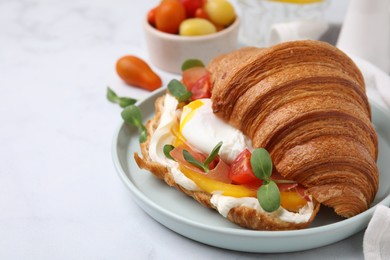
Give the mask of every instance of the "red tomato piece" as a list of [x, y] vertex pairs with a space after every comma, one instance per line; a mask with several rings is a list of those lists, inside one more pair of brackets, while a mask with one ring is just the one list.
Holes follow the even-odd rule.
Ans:
[[211, 93], [210, 86], [211, 88], [210, 78], [210, 74], [206, 68], [202, 67], [194, 67], [184, 71], [182, 75], [182, 80], [187, 89], [193, 93], [191, 99], [194, 100], [201, 98], [209, 98], [211, 97]]
[[195, 16], [195, 13], [197, 9], [202, 7], [204, 3], [204, 1], [202, 0], [179, 0], [183, 5], [186, 11], [186, 14], [187, 18], [190, 18]]
[[253, 172], [252, 169], [250, 161], [251, 156], [251, 152], [247, 149], [245, 149], [245, 150], [241, 152], [233, 162], [232, 161], [231, 168], [229, 174], [229, 176], [234, 184], [257, 184], [253, 186], [256, 186], [261, 184], [261, 180], [256, 177]]
[[193, 67], [186, 70], [182, 73], [182, 79], [183, 83], [189, 91], [191, 91], [194, 84], [202, 77], [206, 75], [209, 75], [209, 73], [207, 69], [203, 67]]
[[211, 97], [210, 84], [210, 79], [209, 75], [205, 75], [199, 79], [193, 84], [191, 92], [192, 92], [192, 94], [191, 99], [194, 100], [204, 98], [209, 98]]

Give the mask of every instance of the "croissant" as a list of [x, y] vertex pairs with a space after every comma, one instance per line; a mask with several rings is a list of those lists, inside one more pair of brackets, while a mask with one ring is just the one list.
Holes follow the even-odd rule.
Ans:
[[294, 180], [307, 188], [311, 195], [322, 204], [333, 208], [338, 215], [345, 217], [351, 217], [367, 209], [378, 191], [378, 169], [376, 163], [378, 152], [378, 139], [371, 120], [371, 113], [362, 74], [352, 60], [338, 49], [326, 43], [308, 40], [282, 43], [269, 48], [244, 48], [234, 52], [217, 57], [208, 66], [212, 79], [212, 93], [213, 111], [230, 124], [239, 129], [251, 139], [254, 147], [263, 147], [269, 151], [276, 169], [285, 178]]

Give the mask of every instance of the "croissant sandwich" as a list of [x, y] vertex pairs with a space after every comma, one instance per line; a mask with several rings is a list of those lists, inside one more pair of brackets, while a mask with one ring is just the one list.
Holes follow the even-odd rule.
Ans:
[[[376, 163], [378, 152], [378, 139], [371, 121], [371, 114], [362, 74], [350, 58], [333, 46], [319, 41], [298, 41], [284, 43], [267, 48], [245, 48], [217, 57], [208, 64], [207, 68], [193, 67], [183, 72], [182, 84], [177, 81], [168, 86], [168, 92], [156, 100], [156, 115], [146, 123], [147, 139], [141, 145], [141, 155], [135, 152], [134, 157], [139, 167], [148, 170], [171, 186], [175, 187], [205, 206], [216, 210], [230, 221], [246, 228], [258, 230], [288, 230], [306, 228], [311, 224], [319, 210], [321, 204], [332, 207], [337, 214], [343, 217], [352, 217], [368, 209], [378, 190], [378, 171]], [[186, 90], [180, 89], [184, 85]]]

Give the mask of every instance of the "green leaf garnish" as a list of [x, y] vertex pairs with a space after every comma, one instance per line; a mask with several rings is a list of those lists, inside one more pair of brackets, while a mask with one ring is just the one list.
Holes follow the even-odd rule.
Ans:
[[125, 123], [135, 126], [138, 130], [140, 134], [139, 138], [139, 142], [142, 143], [146, 141], [147, 137], [147, 130], [145, 126], [143, 125], [142, 120], [142, 116], [141, 111], [138, 107], [134, 105], [130, 105], [125, 108], [121, 113], [121, 115]]
[[268, 181], [269, 180], [272, 173], [272, 160], [268, 152], [263, 148], [258, 148], [253, 151], [251, 157], [250, 161], [251, 163], [252, 169], [256, 177], [262, 180]]
[[175, 147], [172, 145], [167, 145], [169, 144], [165, 145], [164, 145], [163, 149], [164, 155], [168, 158], [172, 160], [174, 160], [174, 159], [170, 154], [170, 153]]
[[264, 181], [258, 190], [257, 195], [258, 200], [261, 206], [265, 211], [270, 212], [277, 210], [280, 206], [280, 192], [277, 185], [271, 178], [273, 165], [272, 164], [272, 160], [268, 152], [263, 148], [258, 148], [253, 151], [250, 160], [252, 169], [256, 177]]
[[107, 92], [106, 96], [109, 101], [113, 103], [116, 103], [118, 97], [116, 93], [108, 87], [107, 88]]
[[136, 99], [124, 97], [118, 97], [116, 93], [111, 89], [108, 86], [107, 88], [107, 92], [106, 96], [107, 98], [110, 102], [119, 104], [120, 107], [124, 108], [130, 105], [132, 105], [136, 103], [137, 101]]
[[195, 159], [187, 150], [183, 150], [183, 156], [186, 161], [190, 163], [199, 168], [205, 172], [208, 172], [209, 169], [208, 168], [204, 166], [204, 164]]
[[205, 172], [208, 172], [209, 170], [209, 165], [218, 155], [220, 149], [223, 143], [221, 142], [219, 142], [213, 149], [209, 155], [205, 160], [203, 163], [195, 159], [187, 150], [183, 150], [183, 156], [186, 161], [190, 163], [199, 168]]
[[188, 59], [185, 61], [184, 62], [181, 67], [181, 70], [184, 71], [191, 68], [196, 67], [205, 67], [204, 63], [200, 60], [196, 59]]
[[184, 84], [179, 81], [175, 79], [172, 79], [168, 84], [168, 89], [171, 94], [180, 102], [188, 101], [192, 95], [193, 94], [189, 91], [187, 89]]
[[258, 189], [257, 196], [260, 204], [263, 209], [268, 212], [272, 212], [276, 210], [280, 207], [280, 193], [278, 187], [274, 181], [269, 181], [268, 183], [264, 184]]
[[142, 143], [146, 141], [147, 139], [147, 131], [146, 127], [144, 127], [140, 130], [139, 141], [141, 143]]
[[203, 163], [206, 168], [208, 168], [209, 164], [213, 161], [218, 154], [220, 149], [222, 145], [222, 141], [218, 143], [213, 149], [209, 155], [204, 162], [205, 163]]

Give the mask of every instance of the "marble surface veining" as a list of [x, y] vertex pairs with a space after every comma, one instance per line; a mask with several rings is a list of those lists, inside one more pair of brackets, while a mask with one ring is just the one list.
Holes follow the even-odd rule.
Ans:
[[[68, 0], [0, 0], [0, 236], [0, 259], [180, 259], [184, 256], [189, 259], [215, 259], [290, 258], [310, 259], [321, 255], [325, 258], [362, 258], [361, 251], [362, 233], [334, 245], [304, 252], [281, 255], [239, 253], [207, 246], [187, 239], [167, 229], [152, 219], [134, 203], [128, 192], [117, 176], [111, 158], [111, 144], [113, 134], [120, 122], [120, 108], [108, 102], [105, 97], [108, 84], [120, 94], [140, 98], [149, 94], [143, 90], [126, 87], [115, 75], [114, 66], [116, 59], [125, 54], [135, 54], [147, 60], [142, 28], [142, 20], [146, 12], [159, 1], [111, 0]], [[155, 69], [166, 83], [174, 76]]]

